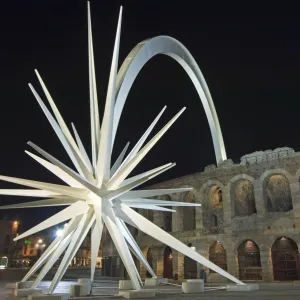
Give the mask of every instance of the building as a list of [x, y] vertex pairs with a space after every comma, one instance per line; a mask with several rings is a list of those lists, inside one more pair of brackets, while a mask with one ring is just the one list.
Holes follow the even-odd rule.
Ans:
[[[31, 267], [39, 258], [56, 237], [62, 232], [62, 228], [55, 228], [57, 229], [50, 228], [40, 233], [34, 234], [24, 239], [18, 241], [15, 245], [13, 258], [12, 263], [12, 267], [24, 268]], [[84, 240], [73, 259], [70, 267], [78, 268], [82, 268], [90, 266], [91, 260], [91, 253], [90, 249], [91, 247], [90, 234]], [[101, 266], [101, 249], [99, 249], [97, 261], [97, 267], [100, 268]], [[57, 258], [55, 266], [56, 267], [61, 263], [62, 256]]]
[[12, 262], [13, 254], [15, 247], [15, 242], [12, 240], [17, 236], [17, 232], [19, 225], [18, 221], [8, 220], [0, 220], [0, 268], [7, 267], [11, 266]]
[[[243, 281], [251, 280], [267, 282], [293, 280], [300, 280], [299, 250], [300, 246], [300, 152], [296, 152], [290, 148], [285, 147], [274, 150], [260, 151], [242, 157], [240, 163], [234, 163], [229, 159], [223, 162], [217, 167], [213, 165], [207, 166], [203, 172], [190, 175], [175, 179], [152, 186], [151, 188], [163, 188], [192, 187], [193, 191], [182, 194], [170, 194], [158, 199], [201, 203], [202, 207], [176, 207], [176, 213], [141, 210], [139, 212], [181, 241], [203, 255], [222, 268]], [[199, 278], [202, 266], [180, 253], [173, 250], [139, 231], [136, 239], [144, 254], [158, 276], [166, 277], [180, 280], [194, 278]], [[205, 268], [208, 282], [221, 282], [225, 280], [218, 274]], [[146, 269], [138, 264], [142, 278], [147, 276]], [[102, 253], [108, 253], [112, 247], [105, 245]]]

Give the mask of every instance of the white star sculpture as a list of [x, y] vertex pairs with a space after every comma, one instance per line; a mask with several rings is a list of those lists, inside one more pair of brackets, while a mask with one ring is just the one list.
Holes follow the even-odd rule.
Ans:
[[101, 129], [99, 118], [90, 12], [88, 3], [89, 75], [91, 127], [92, 161], [89, 158], [73, 123], [74, 139], [37, 70], [35, 71], [55, 118], [52, 115], [32, 85], [28, 84], [30, 88], [74, 165], [77, 172], [70, 168], [31, 142], [27, 143], [45, 159], [28, 151], [26, 153], [68, 185], [61, 185], [4, 176], [0, 176], [1, 180], [18, 184], [29, 187], [34, 189], [0, 189], [0, 195], [14, 195], [30, 197], [42, 197], [47, 199], [0, 207], [4, 209], [55, 206], [68, 206], [66, 208], [17, 237], [15, 241], [55, 225], [69, 220], [68, 225], [64, 228], [63, 233], [54, 240], [44, 252], [22, 281], [26, 281], [38, 270], [42, 267], [36, 279], [33, 288], [38, 285], [60, 256], [64, 253], [62, 260], [49, 288], [48, 292], [52, 293], [63, 276], [87, 234], [91, 229], [91, 279], [93, 280], [98, 252], [104, 224], [107, 228], [130, 277], [134, 288], [139, 290], [143, 284], [134, 262], [130, 251], [139, 259], [153, 277], [157, 277], [127, 227], [125, 223], [129, 224], [197, 261], [236, 282], [241, 282], [188, 247], [132, 209], [136, 208], [175, 212], [164, 206], [201, 206], [198, 204], [148, 199], [151, 197], [174, 193], [190, 191], [190, 188], [144, 190], [137, 191], [133, 189], [176, 165], [169, 163], [138, 175], [128, 178], [132, 171], [183, 112], [185, 108], [180, 111], [144, 146], [145, 141], [165, 109], [165, 106], [128, 155], [124, 157], [128, 144], [111, 167], [111, 157], [113, 142], [113, 120], [116, 95], [116, 84], [121, 24], [122, 7], [120, 12], [113, 55], [104, 114]]

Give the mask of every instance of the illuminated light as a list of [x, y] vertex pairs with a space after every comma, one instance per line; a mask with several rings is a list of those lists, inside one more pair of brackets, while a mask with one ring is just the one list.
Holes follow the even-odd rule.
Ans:
[[169, 256], [169, 259], [172, 259], [173, 258], [171, 253]]
[[251, 241], [247, 241], [246, 246], [248, 248], [254, 247], [253, 246], [253, 242]]
[[37, 244], [34, 246], [37, 248], [40, 246]]
[[68, 226], [68, 223], [66, 223], [65, 222], [64, 227]]
[[40, 246], [44, 248], [45, 246], [46, 248], [46, 244], [44, 244]]
[[58, 229], [56, 232], [56, 236], [58, 237], [62, 235], [63, 231], [64, 230]]
[[40, 244], [44, 241], [41, 239], [39, 239], [38, 242]]
[[14, 221], [13, 223], [15, 226], [18, 225], [18, 221]]

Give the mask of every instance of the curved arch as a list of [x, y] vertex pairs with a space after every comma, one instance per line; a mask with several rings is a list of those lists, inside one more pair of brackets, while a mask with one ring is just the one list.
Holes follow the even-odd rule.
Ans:
[[114, 112], [113, 129], [112, 146], [114, 141], [121, 114], [128, 94], [135, 79], [142, 68], [150, 59], [156, 55], [161, 54], [167, 55], [177, 61], [187, 73], [192, 81], [198, 93], [203, 105], [208, 121], [213, 141], [216, 158], [217, 163], [227, 159], [223, 138], [218, 118], [210, 92], [202, 73], [195, 60], [185, 46], [175, 39], [168, 36], [158, 36], [151, 39], [145, 40], [134, 47], [124, 61], [118, 73], [117, 80], [117, 95]]
[[289, 280], [296, 280], [300, 279], [300, 268], [299, 251], [296, 242], [292, 239], [282, 236], [281, 238], [277, 238], [274, 242], [271, 248], [272, 255], [273, 269], [274, 280], [284, 281]]
[[261, 280], [262, 278], [262, 268], [261, 264], [260, 251], [259, 247], [253, 240], [249, 239], [246, 239], [240, 243], [237, 248], [239, 272], [239, 278], [243, 280]]

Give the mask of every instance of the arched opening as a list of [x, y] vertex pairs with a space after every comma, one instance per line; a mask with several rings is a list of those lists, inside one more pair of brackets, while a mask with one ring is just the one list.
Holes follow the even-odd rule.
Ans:
[[288, 179], [284, 175], [276, 174], [269, 177], [266, 182], [265, 187], [265, 198], [267, 210], [269, 212], [285, 212], [289, 211], [293, 209], [292, 202], [290, 187]]
[[245, 180], [244, 179], [237, 181], [233, 186], [233, 196], [235, 208], [235, 215], [238, 216], [248, 216], [253, 214], [256, 213], [255, 199], [254, 194], [254, 189], [252, 184], [249, 180]]
[[208, 188], [206, 194], [206, 199], [203, 205], [202, 219], [203, 223], [203, 229], [208, 233], [213, 234], [224, 233], [224, 223], [223, 200], [223, 195], [220, 186], [215, 185]]
[[299, 253], [297, 245], [291, 238], [281, 237], [276, 240], [272, 246], [272, 254], [273, 268], [274, 280], [282, 281], [295, 280], [300, 279]]
[[[153, 269], [153, 258], [151, 250], [151, 248], [149, 248], [147, 252], [147, 260], [151, 268]], [[150, 273], [149, 273], [147, 269], [146, 276], [147, 277], [152, 277]]]
[[[190, 231], [195, 229], [196, 227], [196, 212], [195, 207], [189, 206], [187, 207], [183, 207], [183, 230], [186, 231]], [[195, 203], [195, 195], [191, 192], [187, 192], [189, 193], [186, 193], [184, 198], [184, 202], [191, 203]]]
[[[210, 247], [209, 252], [209, 260], [224, 270], [227, 271], [227, 265], [226, 252], [224, 248], [220, 242], [219, 241], [215, 241]], [[210, 269], [210, 273], [215, 273], [215, 271], [211, 270]]]
[[164, 262], [163, 277], [165, 278], [169, 278], [169, 279], [173, 278], [173, 262], [172, 249], [168, 246], [167, 246], [164, 251]]
[[[197, 277], [197, 262], [186, 256], [184, 258], [184, 278], [187, 279], [196, 279]], [[192, 250], [196, 251], [196, 248], [192, 245], [194, 244], [189, 243], [188, 245]]]
[[244, 280], [261, 280], [262, 278], [262, 271], [259, 248], [257, 244], [250, 240], [246, 240], [240, 244], [237, 250], [238, 254], [239, 275], [239, 279]]
[[[164, 213], [163, 211], [164, 226], [164, 230], [167, 232], [172, 232], [172, 212], [166, 211]], [[167, 195], [163, 198], [168, 201], [172, 201], [170, 196]], [[170, 209], [169, 205], [168, 207], [165, 207]]]
[[213, 186], [209, 191], [208, 195], [209, 207], [210, 209], [215, 208], [222, 208], [223, 204], [223, 197], [221, 188], [218, 186]]

